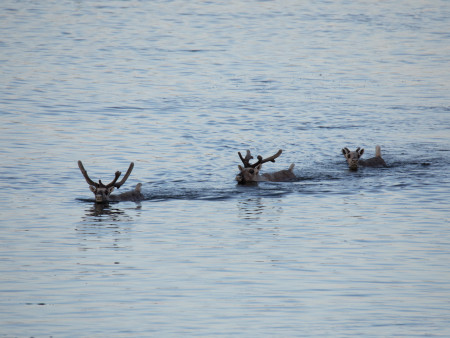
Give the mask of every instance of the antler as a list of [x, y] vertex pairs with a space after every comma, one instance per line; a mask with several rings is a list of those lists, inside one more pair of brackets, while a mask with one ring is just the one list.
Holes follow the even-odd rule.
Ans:
[[[114, 177], [113, 181], [106, 185], [106, 188], [111, 188], [109, 187], [115, 186], [115, 185], [121, 174], [121, 172], [120, 171], [116, 171], [115, 175], [115, 179]], [[101, 183], [101, 180], [98, 181]]]
[[79, 159], [78, 164], [79, 167], [81, 172], [85, 179], [88, 184], [94, 186], [98, 188], [100, 185], [100, 184], [95, 182], [90, 179], [81, 161]]
[[250, 150], [248, 150], [247, 149], [245, 158], [244, 159], [239, 151], [238, 154], [240, 158], [243, 163], [245, 168], [253, 166], [249, 163], [249, 161], [254, 158], [253, 157], [250, 152]]
[[250, 164], [250, 159], [254, 159], [249, 150], [248, 149], [245, 157], [244, 159], [239, 151], [238, 154], [240, 158], [243, 163], [245, 168], [249, 167], [254, 168], [259, 165], [270, 161], [275, 163], [275, 159], [281, 155], [282, 151], [280, 148], [279, 151], [275, 154], [271, 156], [264, 159], [263, 159], [261, 155], [257, 156], [258, 161], [253, 164]]
[[[120, 186], [124, 184], [130, 175], [134, 167], [134, 163], [132, 162], [131, 162], [129, 167], [125, 175], [119, 183], [115, 183], [117, 181], [118, 177], [113, 181], [114, 183], [113, 185], [118, 189], [120, 188]], [[120, 176], [120, 172], [115, 172], [117, 173], [115, 174], [119, 173], [119, 177]]]
[[280, 150], [275, 154], [265, 159], [261, 159], [263, 158], [259, 155], [258, 156], [258, 161], [254, 164], [252, 165], [255, 167], [260, 164], [262, 164], [270, 161], [271, 162], [275, 162], [275, 159], [281, 155], [282, 151], [282, 149], [278, 149]]
[[121, 188], [119, 187], [124, 184], [132, 172], [134, 165], [132, 161], [125, 175], [120, 182], [116, 183], [120, 176], [121, 176], [121, 172], [116, 170], [114, 179], [110, 183], [105, 186], [102, 182], [103, 181], [99, 180], [99, 183], [94, 182], [88, 175], [81, 161], [79, 159], [78, 164], [80, 170], [85, 179], [88, 184], [96, 187], [96, 188], [100, 187], [104, 187], [109, 188], [113, 186], [117, 188]]

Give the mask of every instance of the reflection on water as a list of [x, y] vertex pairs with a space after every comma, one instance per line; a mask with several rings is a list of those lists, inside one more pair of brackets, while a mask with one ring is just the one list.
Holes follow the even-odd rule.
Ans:
[[[118, 204], [106, 204], [94, 203], [92, 206], [85, 210], [85, 214], [82, 219], [78, 224], [75, 229], [81, 240], [79, 244], [82, 251], [100, 248], [110, 248], [118, 250], [130, 249], [129, 243], [133, 229], [134, 218], [127, 213], [124, 209], [117, 207]], [[140, 206], [134, 209], [135, 210], [140, 209]], [[140, 215], [136, 213], [134, 215]]]
[[[133, 219], [125, 213], [125, 211], [116, 206], [120, 204], [100, 203], [94, 203], [92, 207], [91, 207], [85, 211], [85, 217], [83, 217], [83, 221], [99, 222], [103, 222], [103, 223], [111, 221], [115, 222], [126, 221], [130, 221]], [[136, 209], [140, 209], [142, 205], [138, 204], [137, 205]]]
[[283, 208], [282, 206], [283, 202], [279, 199], [271, 199], [267, 202], [264, 198], [258, 197], [253, 197], [251, 198], [245, 198], [237, 200], [237, 204], [238, 214], [241, 219], [246, 220], [258, 220], [262, 218], [267, 222], [276, 222], [280, 217], [283, 212]]

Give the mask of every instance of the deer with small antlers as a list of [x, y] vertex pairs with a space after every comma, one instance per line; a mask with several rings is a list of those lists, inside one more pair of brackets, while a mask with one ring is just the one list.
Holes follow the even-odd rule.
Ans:
[[110, 195], [115, 188], [119, 189], [126, 181], [132, 172], [134, 165], [132, 161], [125, 175], [120, 182], [117, 182], [121, 175], [121, 171], [116, 171], [114, 179], [107, 185], [103, 184], [101, 180], [97, 183], [90, 179], [81, 161], [78, 161], [78, 165], [80, 170], [86, 181], [89, 185], [90, 189], [94, 194], [96, 203], [106, 203], [110, 201], [138, 201], [143, 199], [144, 197], [141, 191], [141, 183], [137, 184], [134, 190], [129, 191], [116, 195]]
[[364, 150], [359, 147], [355, 151], [351, 151], [346, 147], [341, 150], [346, 159], [350, 170], [356, 171], [360, 166], [371, 167], [387, 167], [387, 166], [384, 160], [381, 156], [381, 149], [378, 144], [375, 149], [375, 157], [370, 158], [366, 160], [360, 158], [364, 154]]
[[275, 172], [271, 173], [267, 173], [259, 174], [263, 163], [270, 162], [275, 162], [275, 159], [281, 155], [282, 151], [281, 148], [277, 153], [271, 156], [264, 159], [259, 154], [257, 157], [257, 161], [251, 165], [250, 161], [253, 157], [248, 149], [244, 158], [239, 151], [238, 154], [244, 166], [238, 165], [240, 173], [236, 177], [236, 181], [240, 184], [265, 181], [278, 182], [293, 180], [296, 176], [293, 171], [295, 165], [293, 164], [290, 165], [289, 169]]

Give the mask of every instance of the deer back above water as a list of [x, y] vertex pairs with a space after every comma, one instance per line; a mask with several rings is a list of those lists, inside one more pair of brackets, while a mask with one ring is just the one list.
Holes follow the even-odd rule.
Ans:
[[258, 160], [255, 163], [251, 164], [250, 161], [253, 157], [248, 149], [245, 157], [243, 157], [239, 151], [238, 154], [244, 166], [238, 165], [239, 173], [236, 178], [239, 184], [243, 184], [255, 182], [270, 181], [275, 182], [279, 182], [292, 180], [296, 178], [296, 176], [293, 172], [294, 166], [292, 163], [288, 170], [283, 170], [271, 173], [265, 173], [259, 174], [263, 163], [269, 162], [275, 162], [275, 159], [281, 155], [282, 151], [281, 148], [277, 153], [271, 156], [264, 159], [259, 154], [257, 157]]

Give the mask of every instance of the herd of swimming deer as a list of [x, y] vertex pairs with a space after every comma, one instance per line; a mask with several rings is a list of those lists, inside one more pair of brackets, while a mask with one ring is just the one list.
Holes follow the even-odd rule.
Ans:
[[[258, 154], [256, 163], [251, 164], [250, 161], [253, 157], [248, 149], [244, 158], [239, 151], [238, 154], [244, 166], [238, 165], [239, 173], [236, 177], [236, 181], [240, 184], [244, 184], [267, 181], [272, 182], [277, 182], [290, 181], [297, 178], [293, 171], [294, 165], [292, 163], [288, 169], [270, 173], [260, 173], [263, 164], [267, 162], [273, 162], [282, 154], [281, 148], [277, 153], [264, 159]], [[125, 175], [120, 182], [117, 182], [121, 174], [120, 170], [116, 172], [113, 181], [105, 185], [100, 179], [97, 184], [89, 177], [81, 161], [78, 161], [79, 168], [95, 197], [95, 203], [106, 203], [110, 201], [139, 201], [145, 198], [141, 192], [142, 183], [137, 184], [134, 190], [115, 195], [111, 194], [115, 188], [119, 189], [129, 177], [134, 166], [132, 161]], [[350, 170], [356, 170], [360, 167], [388, 167], [381, 156], [381, 150], [380, 146], [376, 146], [375, 157], [365, 160], [361, 158], [365, 149], [357, 148], [354, 152], [345, 147], [342, 152], [347, 161]]]

